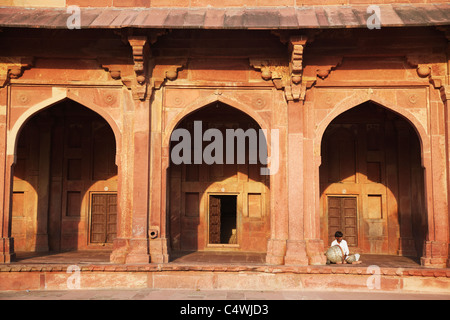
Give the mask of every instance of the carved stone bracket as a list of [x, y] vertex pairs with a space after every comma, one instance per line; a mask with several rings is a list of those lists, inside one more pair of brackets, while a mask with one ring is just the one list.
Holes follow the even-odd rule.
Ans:
[[410, 66], [416, 68], [417, 75], [421, 78], [428, 78], [429, 82], [433, 85], [435, 89], [439, 89], [443, 85], [445, 84], [445, 75], [439, 75], [433, 74], [432, 63], [426, 63], [430, 59], [426, 56], [416, 55], [407, 55], [406, 58], [407, 61]]
[[173, 58], [168, 59], [159, 59], [155, 61], [155, 66], [153, 70], [153, 87], [156, 89], [160, 89], [163, 84], [167, 81], [175, 81], [178, 77], [178, 72], [182, 69], [187, 66], [187, 59], [179, 58], [181, 59]]
[[291, 36], [289, 40], [290, 62], [289, 61], [290, 80], [285, 89], [285, 93], [287, 101], [304, 100], [305, 95], [307, 83], [303, 77], [303, 52], [307, 41], [307, 37], [303, 35], [298, 36]]
[[336, 69], [342, 62], [343, 56], [325, 56], [320, 58], [320, 66], [317, 66], [316, 73], [317, 77], [318, 77], [323, 80], [328, 77], [332, 70]]
[[0, 88], [6, 85], [10, 79], [17, 79], [21, 77], [25, 69], [31, 68], [34, 64], [34, 57], [0, 57]]
[[148, 61], [150, 54], [150, 50], [147, 37], [145, 36], [129, 36], [128, 41], [132, 48], [132, 52], [133, 56], [135, 77], [132, 81], [131, 87], [132, 87], [133, 96], [137, 99], [141, 100], [145, 100], [147, 92], [147, 74], [146, 61]]
[[312, 87], [316, 82], [318, 77], [323, 79], [328, 75], [332, 68], [337, 66], [340, 62], [342, 58], [338, 61], [333, 61], [319, 68], [316, 74], [308, 76], [304, 74], [304, 64], [303, 54], [305, 46], [309, 38], [305, 35], [289, 36], [289, 55], [290, 59], [288, 61], [280, 59], [250, 59], [250, 65], [254, 68], [261, 71], [262, 78], [267, 81], [272, 80], [275, 87], [280, 90], [284, 90], [286, 101], [304, 101], [307, 89]]
[[116, 80], [120, 80], [122, 76], [122, 65], [105, 64], [101, 64], [101, 67], [110, 73], [112, 79]]
[[261, 77], [266, 81], [272, 80], [273, 84], [277, 89], [281, 90], [285, 88], [289, 81], [289, 67], [288, 62], [282, 59], [250, 59], [250, 65], [257, 70], [261, 70]]

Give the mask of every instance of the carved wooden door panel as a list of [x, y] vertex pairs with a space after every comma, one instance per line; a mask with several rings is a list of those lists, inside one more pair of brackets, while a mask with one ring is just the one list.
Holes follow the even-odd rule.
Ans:
[[214, 196], [210, 196], [209, 203], [209, 244], [217, 244], [221, 242], [220, 234], [221, 226], [221, 202], [220, 197]]
[[106, 232], [106, 243], [112, 243], [116, 237], [117, 230], [116, 226], [117, 220], [117, 195], [115, 194], [109, 194], [107, 197], [107, 211]]
[[112, 243], [116, 236], [116, 230], [117, 208], [116, 202], [117, 202], [117, 194], [92, 194], [91, 213], [91, 243]]
[[358, 244], [357, 217], [357, 201], [356, 197], [338, 197], [328, 196], [328, 233], [329, 241], [328, 246], [335, 238], [335, 232], [340, 231], [344, 233], [344, 238], [347, 242], [349, 246], [356, 247]]

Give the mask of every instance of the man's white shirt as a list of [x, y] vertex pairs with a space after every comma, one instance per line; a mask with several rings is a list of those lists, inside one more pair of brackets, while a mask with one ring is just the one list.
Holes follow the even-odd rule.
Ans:
[[335, 246], [336, 245], [340, 246], [344, 253], [344, 255], [348, 256], [349, 254], [349, 249], [346, 241], [345, 240], [341, 240], [340, 244], [339, 242], [338, 244], [337, 240], [334, 240], [331, 245], [331, 246]]

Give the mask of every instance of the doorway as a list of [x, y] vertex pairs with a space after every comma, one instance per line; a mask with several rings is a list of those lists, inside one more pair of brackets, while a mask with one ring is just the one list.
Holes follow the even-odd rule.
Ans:
[[328, 235], [329, 239], [328, 243], [332, 243], [335, 238], [336, 231], [340, 231], [344, 233], [347, 242], [350, 247], [358, 247], [357, 215], [357, 197], [348, 197], [328, 196]]
[[112, 243], [116, 236], [117, 207], [117, 194], [113, 193], [109, 194], [96, 193], [92, 194], [91, 207], [91, 227], [90, 242], [103, 244], [108, 243]]
[[209, 204], [209, 244], [237, 244], [237, 195], [210, 195]]

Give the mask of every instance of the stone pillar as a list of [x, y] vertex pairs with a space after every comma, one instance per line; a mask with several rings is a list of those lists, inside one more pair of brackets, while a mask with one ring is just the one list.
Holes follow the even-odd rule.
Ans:
[[134, 157], [133, 140], [134, 114], [135, 104], [131, 97], [131, 93], [124, 87], [123, 96], [123, 103], [122, 107], [123, 111], [121, 133], [120, 140], [116, 146], [116, 165], [118, 166], [117, 207], [117, 235], [113, 245], [113, 252], [111, 253], [110, 260], [112, 263], [123, 264], [126, 260], [130, 245], [130, 239], [132, 235], [131, 226], [133, 207], [133, 169], [134, 165], [133, 161]]
[[167, 182], [169, 163], [169, 146], [163, 146], [162, 137], [162, 91], [155, 91], [151, 105], [151, 118], [150, 137], [151, 141], [150, 178], [150, 200], [149, 245], [151, 260], [154, 263], [165, 263], [169, 262], [169, 251], [167, 223], [167, 212], [166, 203], [168, 203], [168, 180]]
[[12, 165], [14, 161], [14, 156], [7, 156], [7, 88], [0, 88], [0, 182], [0, 228], [0, 263], [9, 263], [13, 261], [15, 257], [14, 248], [14, 242], [11, 236], [11, 202], [12, 180]]
[[321, 161], [320, 148], [314, 145], [315, 130], [314, 115], [314, 105], [311, 103], [305, 103], [303, 109], [304, 137], [303, 160], [304, 166], [303, 170], [304, 200], [303, 210], [304, 214], [304, 231], [309, 265], [318, 265], [326, 263], [326, 258], [324, 254], [325, 250], [323, 241], [320, 236], [320, 167]]
[[133, 156], [133, 169], [130, 173], [133, 177], [133, 192], [131, 196], [133, 200], [133, 209], [131, 219], [131, 238], [129, 244], [129, 251], [126, 258], [126, 264], [137, 263], [149, 263], [150, 261], [148, 242], [149, 190], [149, 159], [150, 145], [149, 126], [150, 112], [149, 101], [135, 100], [134, 121], [134, 127], [126, 129], [132, 131], [133, 137], [133, 144], [132, 148]]
[[303, 103], [299, 101], [288, 101], [288, 151], [287, 155], [288, 175], [288, 194], [289, 216], [288, 225], [289, 223], [289, 237], [287, 242], [287, 246], [285, 264], [290, 265], [308, 265], [308, 259], [306, 249], [306, 242], [304, 236], [304, 179], [305, 171], [304, 173], [303, 132]]
[[[431, 170], [425, 173], [427, 182], [427, 197], [432, 200], [428, 202], [428, 231], [427, 238], [424, 244], [423, 256], [420, 261], [423, 266], [438, 267], [445, 267], [448, 261], [449, 243], [449, 224], [448, 201], [448, 172], [449, 174], [448, 152], [449, 130], [448, 125], [449, 113], [448, 109], [450, 96], [448, 86], [441, 87], [441, 97], [445, 104], [440, 101], [430, 101], [431, 113], [430, 123], [434, 124], [430, 129], [431, 155], [423, 155], [423, 162], [427, 161], [428, 166]], [[440, 117], [444, 113], [444, 119]], [[438, 110], [442, 108], [443, 106], [445, 110]]]
[[[286, 242], [288, 238], [288, 225], [289, 213], [288, 192], [289, 188], [288, 184], [287, 155], [288, 150], [287, 147], [288, 136], [287, 131], [287, 114], [284, 103], [280, 103], [272, 109], [272, 124], [270, 130], [279, 130], [279, 146], [278, 150], [274, 150], [270, 149], [271, 154], [278, 151], [279, 155], [279, 167], [277, 173], [270, 175], [270, 201], [271, 223], [271, 236], [268, 243], [266, 262], [270, 264], [276, 264], [280, 265], [285, 263], [286, 247]], [[271, 140], [266, 142], [271, 144]]]
[[[441, 87], [440, 92], [441, 90], [441, 97], [444, 103], [445, 136], [446, 163], [447, 175], [447, 202], [450, 198], [450, 109], [450, 85], [446, 85]], [[449, 236], [447, 248], [447, 267], [450, 267], [450, 229], [449, 231]], [[450, 225], [450, 209], [447, 213], [448, 215], [448, 220]], [[449, 61], [448, 67], [450, 67], [450, 56]], [[449, 47], [448, 51], [450, 52], [450, 43]], [[450, 75], [448, 81], [450, 83]]]

